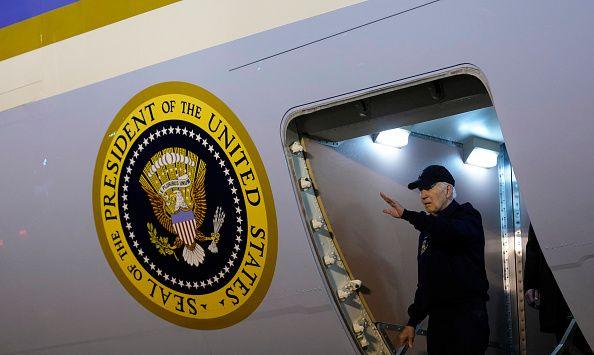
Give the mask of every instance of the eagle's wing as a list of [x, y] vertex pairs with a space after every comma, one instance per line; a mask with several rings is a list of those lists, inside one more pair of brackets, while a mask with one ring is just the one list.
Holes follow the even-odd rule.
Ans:
[[206, 212], [206, 203], [205, 180], [205, 176], [206, 168], [203, 162], [201, 160], [198, 170], [196, 178], [192, 186], [191, 191], [193, 203], [193, 210], [195, 217], [197, 228], [201, 226], [204, 220]]
[[171, 233], [176, 234], [172, 223], [170, 214], [166, 211], [164, 199], [160, 195], [144, 184], [141, 184], [142, 188], [146, 192], [154, 213], [157, 219], [163, 227]]

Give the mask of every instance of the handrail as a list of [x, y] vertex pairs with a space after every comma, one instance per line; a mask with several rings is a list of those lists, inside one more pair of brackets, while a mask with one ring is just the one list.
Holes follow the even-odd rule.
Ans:
[[[383, 330], [385, 329], [389, 330], [400, 331], [406, 326], [404, 325], [387, 323], [383, 322], [376, 322], [376, 326]], [[428, 331], [423, 329], [418, 326], [416, 329], [416, 334], [419, 335], [426, 336]]]
[[575, 328], [576, 324], [576, 319], [572, 318], [560, 342], [559, 343], [551, 353], [551, 355], [556, 355], [562, 352], [567, 347], [569, 343], [568, 340], [572, 334], [571, 334]]
[[[404, 345], [400, 350], [392, 343], [385, 330], [400, 331], [404, 329], [405, 325], [387, 323], [383, 322], [375, 322], [376, 326], [383, 340], [387, 344], [391, 354], [400, 355], [404, 355], [408, 350], [408, 346]], [[418, 335], [427, 336], [427, 331], [419, 326], [415, 327], [415, 333]]]
[[[391, 354], [398, 355], [404, 355], [409, 349], [407, 345], [405, 345], [399, 350], [391, 341], [385, 330], [400, 331], [404, 329], [405, 325], [398, 324], [394, 324], [382, 322], [376, 322], [375, 324], [383, 340], [387, 344]], [[427, 336], [427, 330], [423, 329], [418, 325], [415, 329], [415, 334], [423, 336]], [[495, 348], [501, 350], [505, 350], [498, 342], [489, 341], [488, 347]], [[550, 354], [552, 355], [557, 355], [556, 354]]]

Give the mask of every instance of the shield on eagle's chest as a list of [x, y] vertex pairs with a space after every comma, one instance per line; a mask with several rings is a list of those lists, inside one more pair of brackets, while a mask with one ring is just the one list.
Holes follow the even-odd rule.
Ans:
[[193, 211], [181, 211], [172, 215], [172, 219], [173, 227], [178, 235], [181, 237], [185, 244], [190, 245], [194, 243], [194, 239], [196, 235], [196, 224], [195, 217]]

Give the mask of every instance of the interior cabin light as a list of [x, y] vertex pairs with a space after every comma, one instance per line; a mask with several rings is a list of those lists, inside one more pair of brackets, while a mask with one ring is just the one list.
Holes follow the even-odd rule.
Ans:
[[491, 150], [486, 149], [478, 147], [475, 147], [468, 157], [465, 163], [485, 168], [489, 168], [493, 167], [497, 165], [497, 161], [498, 153]]
[[499, 143], [476, 137], [467, 138], [463, 143], [463, 161], [468, 164], [484, 168], [491, 168], [496, 166], [499, 153]]
[[383, 131], [376, 135], [375, 134], [374, 142], [377, 143], [399, 148], [401, 148], [407, 145], [410, 133], [410, 131], [400, 128]]

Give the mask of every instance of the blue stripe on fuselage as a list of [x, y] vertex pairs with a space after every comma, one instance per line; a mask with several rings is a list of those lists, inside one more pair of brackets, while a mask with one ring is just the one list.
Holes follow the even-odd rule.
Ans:
[[64, 6], [79, 1], [77, 0], [0, 0], [0, 28], [2, 28], [42, 14]]

